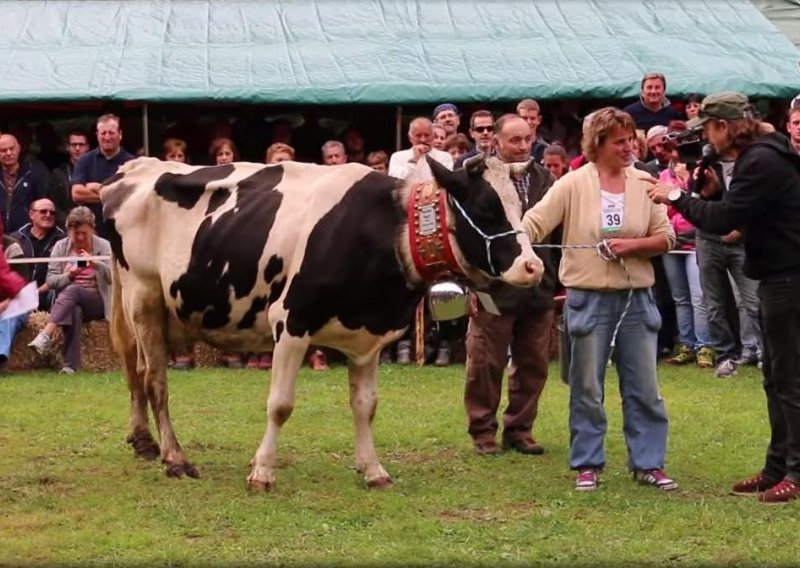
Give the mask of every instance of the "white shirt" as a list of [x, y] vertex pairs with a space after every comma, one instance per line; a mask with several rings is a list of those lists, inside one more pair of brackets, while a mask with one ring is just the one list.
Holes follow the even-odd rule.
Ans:
[[[393, 153], [390, 159], [389, 164], [388, 175], [405, 180], [415, 165], [409, 161], [413, 158], [413, 149], [408, 149]], [[435, 160], [444, 166], [449, 170], [453, 170], [453, 160], [451, 155], [447, 152], [431, 148], [429, 155]]]

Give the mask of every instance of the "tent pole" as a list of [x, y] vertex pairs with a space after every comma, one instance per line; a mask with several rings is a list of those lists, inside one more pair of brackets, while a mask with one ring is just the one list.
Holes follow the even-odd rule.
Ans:
[[402, 129], [402, 106], [398, 105], [396, 108], [396, 128], [395, 145], [396, 151], [401, 151]]
[[150, 156], [149, 147], [149, 142], [148, 109], [148, 105], [145, 101], [142, 111], [142, 118], [143, 146], [144, 156]]

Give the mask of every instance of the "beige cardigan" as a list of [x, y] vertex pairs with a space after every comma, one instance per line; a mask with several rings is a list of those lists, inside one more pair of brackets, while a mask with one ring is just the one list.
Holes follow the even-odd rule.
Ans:
[[[599, 174], [594, 163], [588, 163], [579, 169], [568, 173], [554, 184], [541, 201], [523, 215], [523, 226], [533, 243], [539, 242], [563, 222], [563, 244], [577, 245], [596, 244], [603, 239], [601, 231], [601, 204]], [[643, 181], [649, 174], [628, 166], [625, 170], [625, 190], [624, 219], [619, 237], [632, 238], [659, 235], [665, 235], [665, 250], [673, 248], [675, 239], [674, 231], [668, 219], [666, 206], [654, 204], [645, 193], [651, 184]], [[564, 249], [559, 271], [560, 280], [566, 287], [599, 290], [620, 290], [629, 288], [629, 282], [619, 261], [607, 261], [598, 256], [596, 250]], [[642, 256], [629, 256], [624, 259], [634, 288], [651, 287], [654, 283], [654, 275], [650, 259]]]

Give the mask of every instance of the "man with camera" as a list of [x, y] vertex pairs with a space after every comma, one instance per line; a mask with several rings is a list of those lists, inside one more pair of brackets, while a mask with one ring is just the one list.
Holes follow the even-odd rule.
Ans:
[[[697, 227], [714, 234], [725, 235], [742, 228], [745, 253], [744, 273], [759, 282], [760, 308], [764, 334], [764, 386], [772, 435], [763, 469], [753, 477], [734, 484], [732, 492], [739, 495], [757, 495], [761, 503], [784, 503], [800, 497], [800, 302], [800, 222], [800, 158], [785, 136], [759, 121], [746, 96], [735, 92], [721, 92], [706, 97], [696, 118], [688, 123], [690, 129], [702, 127], [706, 138], [719, 154], [735, 160], [730, 176], [730, 183], [719, 201], [697, 199], [667, 184], [655, 183], [648, 193], [655, 202], [671, 204]], [[705, 177], [704, 192], [709, 195], [719, 193], [724, 182], [711, 167], [697, 173]]]

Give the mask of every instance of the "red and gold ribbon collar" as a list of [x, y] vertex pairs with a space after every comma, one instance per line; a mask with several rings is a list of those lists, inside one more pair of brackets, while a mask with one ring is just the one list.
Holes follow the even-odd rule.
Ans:
[[413, 183], [407, 207], [407, 218], [411, 256], [416, 269], [425, 281], [435, 281], [445, 277], [464, 275], [455, 258], [448, 232], [447, 223], [446, 192], [432, 181]]

